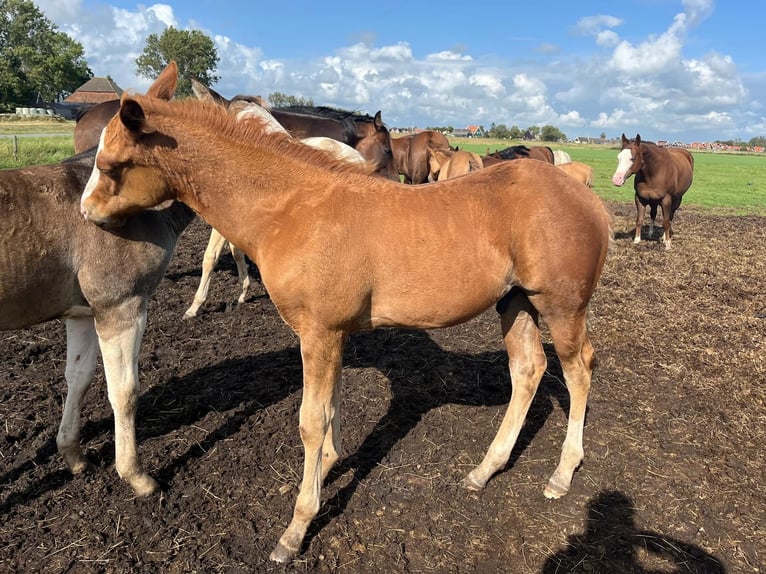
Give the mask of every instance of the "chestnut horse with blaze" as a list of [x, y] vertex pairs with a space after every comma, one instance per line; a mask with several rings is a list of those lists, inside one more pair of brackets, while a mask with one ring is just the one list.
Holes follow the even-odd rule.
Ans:
[[494, 306], [499, 314], [512, 382], [511, 402], [483, 461], [466, 476], [464, 486], [475, 491], [484, 488], [491, 476], [506, 465], [547, 364], [538, 322], [542, 319], [548, 327], [570, 396], [568, 427], [559, 462], [543, 492], [554, 499], [568, 493], [574, 472], [583, 459], [583, 426], [595, 355], [585, 327], [589, 302], [598, 283], [611, 239], [610, 217], [595, 193], [548, 163], [532, 161], [506, 162], [465, 176], [431, 184], [410, 186], [367, 175], [281, 134], [267, 133], [255, 122], [238, 122], [221, 108], [189, 99], [168, 101], [177, 83], [177, 68], [172, 62], [144, 95], [124, 95], [118, 115], [109, 122], [101, 138], [94, 170], [81, 198], [81, 211], [86, 218], [102, 225], [118, 224], [124, 217], [170, 199], [183, 201], [243, 250], [258, 265], [264, 285], [283, 319], [299, 336], [303, 370], [303, 391], [299, 425], [304, 451], [303, 476], [292, 519], [270, 556], [281, 563], [298, 555], [309, 525], [320, 509], [321, 485], [341, 452], [340, 399], [343, 346], [352, 332], [382, 327], [435, 328], [460, 324]]
[[672, 227], [673, 217], [681, 202], [683, 196], [692, 184], [694, 163], [693, 156], [684, 148], [662, 148], [652, 142], [642, 141], [640, 135], [630, 140], [622, 133], [622, 147], [618, 155], [618, 166], [612, 178], [613, 183], [617, 186], [622, 186], [629, 177], [635, 174], [634, 185], [637, 213], [634, 243], [639, 243], [641, 239], [641, 231], [647, 204], [650, 208], [650, 236], [653, 235], [654, 225], [658, 206], [662, 206], [663, 222], [663, 241], [666, 249], [671, 249]]

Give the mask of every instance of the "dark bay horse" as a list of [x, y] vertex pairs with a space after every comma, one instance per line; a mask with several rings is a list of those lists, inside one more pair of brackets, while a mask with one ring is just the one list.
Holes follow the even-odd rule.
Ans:
[[[99, 351], [102, 356], [109, 398], [115, 418], [115, 460], [117, 471], [139, 496], [148, 495], [157, 488], [157, 483], [144, 471], [138, 453], [135, 432], [135, 418], [138, 393], [138, 353], [147, 318], [147, 302], [163, 276], [180, 234], [195, 215], [186, 205], [179, 202], [137, 214], [116, 232], [107, 231], [82, 219], [79, 204], [82, 191], [93, 170], [95, 152], [94, 148], [59, 164], [0, 171], [0, 330], [16, 330], [61, 317], [66, 325], [67, 354], [64, 374], [67, 385], [66, 399], [56, 441], [59, 450], [71, 472], [80, 473], [88, 464], [80, 446], [80, 414], [85, 394], [95, 373]], [[35, 405], [19, 405], [31, 409]]]
[[681, 202], [683, 196], [692, 184], [694, 163], [693, 156], [683, 148], [666, 148], [657, 146], [654, 142], [642, 141], [638, 133], [635, 139], [629, 139], [622, 133], [622, 146], [618, 156], [618, 164], [612, 180], [615, 185], [622, 186], [631, 175], [635, 175], [634, 181], [635, 201], [637, 212], [634, 243], [639, 243], [641, 239], [641, 231], [646, 207], [650, 206], [650, 236], [652, 235], [658, 206], [662, 206], [663, 220], [663, 241], [666, 249], [671, 249], [672, 227], [673, 217]]
[[106, 124], [115, 114], [119, 109], [120, 103], [119, 99], [115, 99], [100, 103], [90, 108], [77, 117], [74, 132], [74, 150], [76, 154], [87, 150], [97, 146], [101, 132]]
[[610, 217], [596, 194], [552, 165], [537, 161], [510, 161], [457, 178], [421, 186], [410, 186], [366, 175], [280, 133], [267, 133], [255, 122], [238, 122], [221, 108], [190, 99], [168, 102], [177, 82], [177, 68], [172, 62], [153, 83], [146, 96], [124, 95], [121, 109], [104, 130], [92, 175], [81, 197], [81, 211], [87, 219], [105, 225], [118, 224], [124, 217], [173, 198], [184, 202], [248, 254], [259, 268], [264, 285], [283, 319], [299, 336], [303, 370], [303, 391], [299, 427], [304, 449], [303, 477], [291, 522], [270, 556], [283, 563], [298, 554], [308, 527], [320, 508], [321, 485], [341, 452], [340, 399], [343, 348], [351, 332], [382, 327], [435, 328], [462, 323], [494, 306], [499, 314], [513, 384], [510, 405], [482, 462], [468, 474], [463, 484], [474, 491], [484, 488], [491, 476], [506, 465], [547, 364], [538, 321], [545, 321], [570, 395], [568, 427], [559, 462], [543, 493], [554, 499], [568, 493], [574, 472], [583, 459], [583, 426], [595, 355], [585, 326], [589, 302], [598, 283], [611, 238]]
[[448, 140], [442, 133], [431, 130], [424, 130], [417, 133], [392, 138], [391, 142], [396, 168], [399, 174], [403, 176], [404, 183], [413, 184], [425, 183], [429, 181], [429, 156], [428, 149], [449, 152], [451, 148]]
[[485, 166], [492, 165], [504, 160], [523, 159], [536, 159], [547, 163], [554, 164], [554, 154], [552, 148], [545, 146], [537, 146], [529, 147], [523, 144], [519, 144], [489, 153], [482, 157]]
[[382, 121], [380, 110], [373, 116], [327, 107], [295, 106], [270, 109], [271, 114], [292, 136], [300, 139], [319, 136], [338, 140], [354, 148], [375, 165], [376, 173], [386, 178], [399, 181], [392, 150], [392, 139], [388, 130]]

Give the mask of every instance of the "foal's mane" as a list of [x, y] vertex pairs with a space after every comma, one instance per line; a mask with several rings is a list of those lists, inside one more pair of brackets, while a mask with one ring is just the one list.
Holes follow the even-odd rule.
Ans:
[[217, 137], [233, 140], [252, 148], [264, 148], [274, 151], [280, 156], [287, 156], [312, 165], [313, 167], [357, 174], [364, 174], [359, 166], [333, 157], [328, 153], [306, 145], [286, 133], [270, 132], [265, 129], [266, 121], [255, 117], [240, 121], [219, 105], [190, 98], [180, 100], [166, 101], [145, 96], [133, 96], [144, 108], [148, 119], [156, 124], [158, 131], [162, 132], [165, 126], [176, 125], [192, 126], [192, 129], [201, 128]]

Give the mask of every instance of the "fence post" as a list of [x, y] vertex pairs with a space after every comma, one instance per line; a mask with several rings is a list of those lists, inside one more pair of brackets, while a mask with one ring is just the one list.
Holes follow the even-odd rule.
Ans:
[[16, 135], [13, 135], [13, 155], [14, 161], [18, 161], [18, 139]]

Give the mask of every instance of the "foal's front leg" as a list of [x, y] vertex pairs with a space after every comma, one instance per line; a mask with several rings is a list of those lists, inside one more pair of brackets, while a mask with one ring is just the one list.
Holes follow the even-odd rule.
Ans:
[[213, 228], [205, 251], [203, 256], [202, 273], [199, 286], [194, 296], [193, 302], [184, 314], [183, 318], [188, 319], [196, 316], [200, 308], [205, 302], [207, 298], [212, 274], [215, 267], [227, 240], [215, 229]]
[[145, 302], [138, 303], [134, 300], [129, 300], [119, 308], [111, 309], [96, 315], [96, 326], [103, 360], [109, 400], [114, 413], [115, 425], [115, 464], [119, 475], [130, 484], [137, 496], [147, 496], [159, 488], [158, 483], [144, 471], [138, 454], [135, 430], [135, 418], [138, 399], [139, 382], [138, 377], [138, 357], [140, 345], [146, 324], [146, 311]]
[[[302, 481], [291, 521], [269, 558], [278, 562], [286, 562], [296, 556], [299, 551], [309, 525], [319, 510], [322, 480], [337, 459], [340, 442], [340, 431], [338, 407], [342, 352], [346, 334], [339, 332], [320, 331], [309, 333], [301, 332], [301, 350], [303, 365], [303, 397], [300, 412], [299, 430], [304, 447], [304, 468]], [[332, 448], [327, 457], [323, 457], [323, 448]]]

